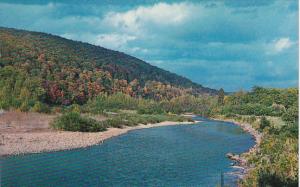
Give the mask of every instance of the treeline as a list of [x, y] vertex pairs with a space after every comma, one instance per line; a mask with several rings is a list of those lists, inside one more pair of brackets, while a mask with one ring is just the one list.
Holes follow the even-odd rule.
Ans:
[[219, 104], [218, 113], [228, 116], [228, 117], [236, 115], [236, 114], [241, 115], [269, 116], [283, 117], [281, 118], [289, 123], [294, 123], [298, 122], [298, 88], [281, 89], [254, 87], [250, 92], [246, 92], [240, 91], [228, 96], [224, 96], [221, 100], [221, 102], [219, 98]]
[[100, 95], [93, 99], [89, 101], [82, 107], [84, 112], [98, 113], [102, 113], [106, 111], [116, 111], [121, 109], [126, 110], [136, 110], [140, 114], [165, 114], [169, 113], [176, 114], [189, 113], [193, 113], [205, 116], [211, 115], [212, 109], [216, 106], [217, 102], [215, 97], [209, 96], [205, 96], [197, 97], [190, 95], [176, 97], [169, 100], [166, 99], [157, 101], [153, 100], [139, 98], [137, 99], [121, 93], [118, 93], [113, 95]]
[[[11, 66], [6, 66], [0, 69], [0, 108], [5, 109], [9, 109], [11, 108], [23, 111], [44, 112], [58, 112], [71, 108], [78, 107], [82, 112], [101, 113], [108, 111], [115, 111], [123, 109], [128, 110], [136, 110], [140, 113], [146, 114], [150, 114], [173, 113], [178, 114], [180, 113], [191, 112], [207, 116], [212, 112], [212, 108], [216, 107], [216, 98], [212, 96], [199, 96], [197, 97], [190, 94], [185, 95], [175, 94], [171, 91], [172, 95], [166, 95], [166, 97], [158, 97], [164, 94], [153, 91], [146, 93], [155, 93], [156, 97], [141, 97], [143, 96], [135, 97], [128, 93], [127, 94], [120, 91], [115, 93], [100, 92], [95, 95], [93, 95], [84, 102], [78, 102], [65, 104], [65, 105], [54, 102], [48, 102], [53, 98], [61, 100], [60, 97], [74, 97], [72, 96], [67, 96], [64, 92], [62, 93], [56, 90], [47, 91], [43, 85], [43, 79], [38, 76], [28, 76], [28, 74], [22, 70], [19, 70]], [[153, 87], [149, 86], [148, 90]]]
[[[196, 96], [170, 86], [165, 86], [159, 83], [153, 83], [146, 84], [141, 95], [132, 95], [133, 92], [127, 92], [120, 90], [114, 89], [114, 92], [110, 92], [98, 91], [91, 88], [87, 93], [91, 96], [86, 98], [85, 96], [75, 91], [71, 95], [46, 86], [44, 79], [39, 76], [29, 76], [27, 72], [21, 69], [18, 69], [12, 66], [6, 66], [0, 69], [0, 108], [7, 109], [11, 108], [18, 109], [22, 111], [49, 112], [54, 111], [58, 112], [67, 108], [71, 108], [78, 105], [82, 112], [102, 113], [106, 111], [114, 111], [122, 109], [129, 110], [136, 110], [142, 114], [151, 114], [172, 113], [176, 114], [185, 113], [192, 113], [207, 116], [211, 116], [219, 114], [229, 116], [236, 115], [275, 116], [282, 117], [282, 119], [289, 123], [295, 123], [298, 119], [298, 91], [296, 88], [284, 89], [270, 89], [258, 87], [254, 87], [252, 91], [248, 92], [238, 92], [231, 95], [224, 95], [224, 91], [220, 90], [218, 96], [200, 95]], [[79, 102], [69, 103], [62, 98], [69, 98], [76, 101], [76, 98], [85, 98]], [[74, 87], [81, 87], [78, 84]]]
[[[192, 89], [181, 89], [153, 81], [147, 82], [143, 88], [139, 87], [137, 79], [129, 84], [125, 81], [107, 79], [101, 78], [101, 81], [106, 80], [105, 87], [108, 89], [104, 89], [102, 83], [94, 83], [87, 80], [91, 80], [96, 79], [96, 77], [92, 78], [81, 74], [77, 80], [75, 77], [70, 80], [66, 79], [58, 84], [50, 79], [45, 79], [40, 76], [31, 76], [27, 71], [11, 66], [6, 66], [0, 69], [0, 108], [8, 109], [10, 107], [18, 109], [22, 111], [30, 111], [28, 110], [41, 111], [46, 110], [45, 106], [68, 106], [74, 104], [82, 105], [91, 100], [98, 100], [104, 97], [102, 95], [112, 95], [120, 93], [127, 95], [136, 100], [140, 98], [157, 101], [168, 100], [182, 96], [187, 95], [193, 96]], [[99, 76], [103, 75], [99, 72]]]

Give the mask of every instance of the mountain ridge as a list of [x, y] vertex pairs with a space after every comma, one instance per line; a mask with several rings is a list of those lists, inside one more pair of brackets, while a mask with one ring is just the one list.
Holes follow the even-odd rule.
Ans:
[[[151, 86], [156, 88], [158, 84], [163, 84], [157, 87], [162, 87], [166, 90], [171, 88], [177, 91], [183, 90], [193, 95], [205, 94], [210, 95], [214, 95], [218, 92], [213, 89], [207, 88], [184, 77], [152, 65], [140, 59], [122, 52], [111, 50], [100, 46], [96, 46], [85, 42], [70, 40], [56, 35], [39, 32], [23, 30], [11, 28], [0, 27], [0, 42], [1, 46], [0, 50], [1, 54], [0, 63], [0, 67], [11, 66], [17, 69], [21, 69], [27, 72], [29, 76], [40, 76], [44, 79], [43, 88], [49, 82], [59, 82], [57, 86], [60, 91], [69, 92], [71, 91], [65, 88], [69, 86], [69, 83], [60, 83], [66, 78], [74, 82], [79, 78], [85, 76], [81, 74], [87, 73], [89, 83], [96, 84], [101, 87], [101, 91], [109, 93], [120, 91], [124, 93], [124, 90], [117, 88], [117, 90], [109, 89], [109, 86], [113, 87], [119, 84], [124, 86], [137, 83], [139, 88], [129, 95], [151, 98], [156, 95], [141, 93], [148, 85], [155, 84]], [[103, 83], [104, 79], [109, 79], [110, 83]], [[184, 94], [175, 93], [176, 96]], [[87, 79], [82, 82], [86, 83]]]

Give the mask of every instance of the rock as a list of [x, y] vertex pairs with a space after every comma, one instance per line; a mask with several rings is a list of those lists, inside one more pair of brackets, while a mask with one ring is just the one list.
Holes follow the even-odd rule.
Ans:
[[227, 153], [226, 156], [230, 159], [235, 155], [232, 153]]
[[239, 162], [241, 161], [241, 159], [239, 155], [236, 155], [232, 153], [227, 153], [226, 155], [229, 159]]

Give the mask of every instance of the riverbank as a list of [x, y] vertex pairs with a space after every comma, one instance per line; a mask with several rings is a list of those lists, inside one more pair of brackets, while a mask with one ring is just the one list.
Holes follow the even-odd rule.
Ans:
[[196, 122], [176, 122], [166, 121], [161, 123], [142, 125], [132, 127], [116, 128], [110, 128], [103, 132], [90, 133], [84, 132], [53, 131], [47, 132], [30, 132], [8, 133], [1, 133], [0, 138], [0, 156], [18, 155], [19, 154], [33, 153], [48, 152], [53, 151], [66, 150], [78, 148], [82, 148], [94, 145], [101, 143], [105, 140], [128, 132], [132, 130], [165, 126], [185, 124], [191, 124]]
[[211, 119], [223, 121], [230, 122], [241, 127], [244, 131], [250, 134], [254, 139], [256, 144], [246, 152], [239, 155], [237, 154], [232, 153], [228, 153], [226, 156], [237, 163], [232, 167], [238, 168], [242, 171], [235, 174], [241, 179], [243, 179], [250, 170], [251, 168], [247, 162], [247, 160], [246, 156], [253, 153], [257, 151], [262, 140], [262, 134], [257, 131], [257, 130], [253, 128], [251, 124], [244, 122], [240, 122], [233, 119], [224, 118], [220, 117], [216, 117], [218, 118], [213, 118]]

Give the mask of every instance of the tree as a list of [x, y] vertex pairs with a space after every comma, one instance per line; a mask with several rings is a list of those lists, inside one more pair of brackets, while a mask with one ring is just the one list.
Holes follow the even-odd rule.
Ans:
[[263, 116], [260, 121], [259, 127], [259, 131], [262, 132], [266, 127], [270, 127], [270, 121], [264, 116]]
[[225, 94], [223, 88], [221, 88], [218, 92], [218, 104], [220, 105], [224, 105], [224, 98]]

